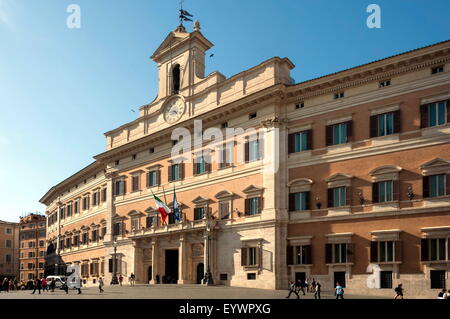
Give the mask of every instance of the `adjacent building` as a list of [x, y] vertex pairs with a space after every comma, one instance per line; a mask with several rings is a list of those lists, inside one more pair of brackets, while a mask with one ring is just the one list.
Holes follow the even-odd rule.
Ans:
[[6, 277], [12, 279], [19, 277], [19, 224], [12, 222], [0, 221], [0, 280]]
[[32, 213], [20, 218], [20, 280], [26, 281], [33, 280], [36, 278], [43, 278], [44, 274], [46, 247], [46, 216], [38, 214]]
[[[106, 151], [94, 157], [94, 162], [49, 190], [40, 201], [47, 206], [47, 239], [54, 244], [66, 264], [79, 264], [85, 284], [93, 284], [102, 276], [109, 282], [116, 273], [128, 278], [134, 272], [139, 283], [156, 283], [158, 278], [167, 283], [201, 283], [207, 272], [217, 284], [285, 290], [288, 280], [314, 278], [321, 282], [325, 290], [340, 282], [351, 292], [392, 296], [392, 287], [401, 282], [410, 296], [436, 296], [436, 289], [449, 288], [450, 234], [450, 40], [301, 83], [293, 83], [289, 72], [294, 66], [290, 59], [275, 57], [229, 78], [218, 72], [205, 75], [205, 52], [214, 45], [200, 32], [200, 24], [196, 23], [193, 33], [180, 26], [170, 33], [151, 57], [158, 67], [158, 93], [154, 101], [141, 107], [139, 118], [106, 133]], [[168, 224], [163, 224], [153, 199], [154, 194], [172, 208], [174, 189], [181, 212], [180, 222], [171, 213]], [[175, 148], [188, 140], [195, 146], [186, 154], [172, 154]], [[224, 140], [213, 139], [208, 131], [211, 127], [223, 132]], [[228, 128], [243, 128], [237, 136], [226, 136]], [[188, 131], [191, 135], [180, 138], [178, 133]], [[202, 128], [198, 129], [195, 120], [201, 120]], [[195, 144], [197, 136], [204, 139]]]

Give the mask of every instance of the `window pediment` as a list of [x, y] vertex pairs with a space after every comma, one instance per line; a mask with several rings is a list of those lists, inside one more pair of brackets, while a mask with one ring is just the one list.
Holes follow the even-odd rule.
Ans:
[[352, 237], [355, 234], [351, 232], [347, 233], [340, 233], [328, 234], [324, 236], [328, 239], [328, 243], [351, 243]]
[[216, 199], [223, 200], [231, 199], [234, 195], [234, 193], [233, 193], [225, 190], [223, 191], [222, 191], [218, 193], [214, 196]]
[[310, 179], [304, 178], [298, 178], [300, 179], [295, 179], [292, 181], [288, 183], [288, 185], [290, 193], [295, 193], [309, 191], [311, 190], [311, 186], [313, 183], [314, 182]]
[[421, 164], [422, 174], [425, 176], [439, 174], [444, 174], [449, 172], [450, 170], [450, 161], [440, 158], [436, 158], [422, 165]]
[[200, 196], [196, 197], [193, 201], [192, 199], [192, 203], [196, 204], [197, 205], [207, 204], [211, 201], [210, 199], [206, 199]]
[[249, 186], [243, 190], [243, 194], [244, 192], [247, 196], [258, 195], [262, 195], [263, 191], [264, 193], [264, 188], [260, 187], [257, 187], [253, 185], [251, 185]]
[[398, 229], [393, 229], [391, 230], [385, 230], [373, 231], [371, 232], [372, 238], [375, 241], [396, 241], [400, 239], [400, 234], [402, 231]]
[[340, 173], [338, 173], [331, 176], [325, 180], [328, 184], [328, 186], [329, 188], [346, 186], [351, 186], [351, 181], [353, 177], [353, 176], [346, 174]]
[[135, 210], [132, 211], [131, 210], [128, 214], [128, 216], [133, 217], [139, 217], [145, 215], [140, 212]]
[[398, 180], [399, 176], [399, 174], [402, 170], [402, 168], [398, 166], [392, 165], [386, 165], [374, 169], [368, 174], [372, 176], [373, 183], [374, 182], [386, 180]]

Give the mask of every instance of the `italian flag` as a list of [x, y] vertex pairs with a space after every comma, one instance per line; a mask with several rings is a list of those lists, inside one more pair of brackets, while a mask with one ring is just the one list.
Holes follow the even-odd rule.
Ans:
[[155, 195], [153, 195], [154, 197], [155, 203], [157, 207], [157, 209], [160, 213], [162, 218], [163, 223], [165, 223], [166, 220], [169, 213], [170, 213], [170, 209]]

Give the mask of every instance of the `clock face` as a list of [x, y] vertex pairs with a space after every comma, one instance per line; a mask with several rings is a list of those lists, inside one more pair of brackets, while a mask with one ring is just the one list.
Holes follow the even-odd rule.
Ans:
[[167, 105], [164, 111], [164, 115], [165, 121], [169, 123], [170, 124], [172, 124], [180, 120], [185, 111], [185, 104], [182, 99], [178, 98], [170, 101]]

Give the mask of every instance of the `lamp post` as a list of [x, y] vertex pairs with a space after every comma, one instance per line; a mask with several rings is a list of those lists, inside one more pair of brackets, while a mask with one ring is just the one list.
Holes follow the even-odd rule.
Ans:
[[116, 256], [117, 252], [117, 243], [115, 240], [113, 243], [114, 250], [113, 265], [113, 277], [111, 283], [111, 285], [116, 285], [118, 284], [117, 271], [116, 266], [117, 260]]
[[206, 242], [206, 263], [207, 261], [206, 269], [207, 267], [206, 272], [204, 280], [204, 282], [207, 286], [215, 284], [214, 283], [210, 266], [210, 259], [211, 241], [211, 237], [212, 231], [215, 226], [215, 222], [209, 212], [206, 215], [206, 237], [207, 235]]

